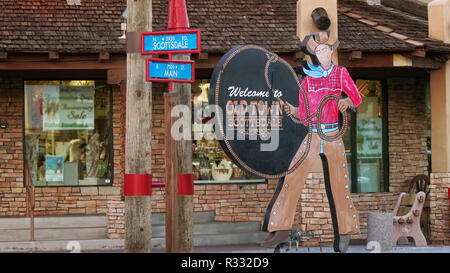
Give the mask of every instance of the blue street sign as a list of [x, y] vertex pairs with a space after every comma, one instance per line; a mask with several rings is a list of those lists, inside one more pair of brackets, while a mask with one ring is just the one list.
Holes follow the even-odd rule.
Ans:
[[147, 81], [155, 81], [166, 82], [170, 81], [179, 82], [192, 82], [195, 80], [194, 73], [194, 65], [193, 61], [180, 61], [161, 59], [148, 59], [147, 64]]
[[178, 31], [156, 32], [142, 33], [142, 54], [154, 54], [152, 55], [161, 54], [166, 54], [189, 53], [200, 53], [200, 30], [187, 30], [185, 31]]

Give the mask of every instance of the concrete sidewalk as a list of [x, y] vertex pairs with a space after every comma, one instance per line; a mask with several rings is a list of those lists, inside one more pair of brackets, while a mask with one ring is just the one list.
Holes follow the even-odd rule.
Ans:
[[114, 252], [123, 249], [124, 245], [124, 239], [94, 239], [92, 240], [66, 240], [44, 241], [31, 241], [9, 242], [0, 242], [0, 253], [9, 252], [77, 252], [82, 251], [80, 252], [95, 251], [106, 252], [110, 251]]
[[[98, 240], [71, 240], [22, 242], [0, 242], [0, 253], [12, 252], [29, 253], [68, 253], [72, 252], [91, 253], [124, 253], [124, 239], [100, 239]], [[274, 252], [273, 249], [263, 248], [256, 244], [248, 245], [236, 245], [214, 246], [201, 246], [195, 247], [195, 253], [254, 253], [269, 254]], [[390, 251], [380, 253], [450, 253], [450, 246], [439, 246], [417, 247], [410, 245], [396, 246]], [[306, 247], [299, 247], [297, 250], [295, 245], [288, 251], [282, 248], [281, 253], [334, 253], [332, 246], [318, 247], [310, 247], [310, 250]], [[350, 245], [347, 253], [370, 253], [374, 251], [367, 250], [365, 245]], [[166, 248], [159, 247], [151, 249], [153, 253], [164, 253]]]

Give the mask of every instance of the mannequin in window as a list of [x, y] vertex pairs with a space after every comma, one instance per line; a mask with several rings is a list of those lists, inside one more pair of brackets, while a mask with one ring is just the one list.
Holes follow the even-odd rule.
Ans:
[[89, 140], [88, 144], [86, 148], [86, 167], [87, 177], [97, 177], [100, 151], [99, 133], [94, 133]]

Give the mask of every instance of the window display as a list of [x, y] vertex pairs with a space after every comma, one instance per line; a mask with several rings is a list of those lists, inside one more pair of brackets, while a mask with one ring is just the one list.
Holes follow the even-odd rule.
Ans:
[[112, 158], [111, 89], [104, 81], [88, 81], [75, 80], [73, 81], [25, 81], [25, 159], [27, 163], [35, 186], [71, 186], [94, 185], [111, 185], [112, 163]]
[[[347, 131], [343, 138], [345, 146], [353, 148], [346, 150], [349, 172], [351, 175], [352, 192], [381, 192], [386, 190], [385, 181], [386, 174], [384, 170], [386, 163], [383, 158], [387, 156], [383, 150], [383, 146], [387, 144], [383, 142], [383, 133], [384, 135], [383, 124], [383, 92], [382, 82], [374, 80], [356, 80], [356, 83], [363, 99], [354, 117], [357, 121], [352, 121], [351, 125], [353, 128]], [[356, 185], [353, 185], [353, 181], [357, 181]], [[354, 166], [354, 171], [351, 170]]]
[[198, 116], [194, 118], [192, 127], [194, 139], [193, 140], [193, 167], [195, 180], [207, 181], [230, 182], [259, 182], [264, 181], [264, 179], [245, 172], [235, 165], [223, 151], [219, 143], [215, 138], [215, 134], [212, 125], [208, 123], [208, 118], [202, 117], [202, 112], [208, 104], [209, 80], [197, 80], [192, 86], [192, 108], [202, 109], [202, 111], [193, 111], [193, 114]]

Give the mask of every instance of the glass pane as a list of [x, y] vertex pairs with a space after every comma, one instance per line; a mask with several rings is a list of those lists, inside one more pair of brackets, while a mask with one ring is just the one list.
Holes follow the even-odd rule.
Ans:
[[208, 98], [208, 93], [210, 86], [209, 80], [197, 80], [192, 86], [193, 123], [192, 127], [194, 139], [193, 140], [193, 165], [194, 175], [196, 180], [207, 180], [222, 181], [245, 180], [262, 179], [249, 173], [241, 169], [231, 161], [227, 155], [225, 154], [215, 136], [212, 125], [208, 123], [208, 114], [205, 113], [205, 108], [209, 105]]
[[382, 153], [383, 149], [382, 136], [382, 85], [381, 81], [357, 80], [357, 84], [363, 98], [361, 105], [357, 109], [356, 131], [357, 153], [357, 176], [358, 184], [357, 188], [358, 192], [377, 192], [381, 191], [381, 185], [383, 185], [383, 168]]
[[25, 81], [25, 159], [29, 167], [32, 180], [35, 186], [68, 186], [91, 185], [110, 185], [112, 160], [111, 147], [111, 113], [110, 88], [104, 81]]

